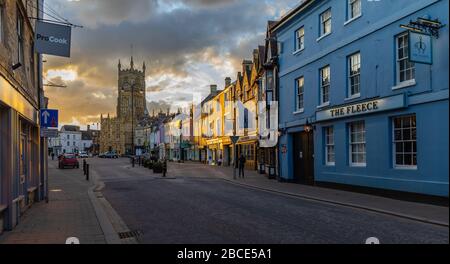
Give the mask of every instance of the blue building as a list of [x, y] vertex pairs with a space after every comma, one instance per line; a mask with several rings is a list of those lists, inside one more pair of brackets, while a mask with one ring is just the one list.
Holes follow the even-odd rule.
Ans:
[[[449, 82], [448, 71], [449, 67], [448, 0], [407, 0], [385, 1], [350, 0], [306, 0], [282, 18], [272, 29], [279, 45], [279, 77], [280, 177], [284, 180], [311, 184], [319, 182], [331, 183], [448, 197], [449, 189]], [[434, 36], [420, 34], [413, 27], [423, 26], [424, 32], [431, 26], [438, 26], [436, 19], [444, 26], [434, 32]]]

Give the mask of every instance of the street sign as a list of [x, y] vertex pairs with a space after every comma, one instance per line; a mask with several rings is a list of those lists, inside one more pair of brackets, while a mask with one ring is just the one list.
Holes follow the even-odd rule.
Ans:
[[40, 114], [41, 123], [41, 127], [50, 128], [48, 127], [54, 128], [58, 128], [58, 110], [45, 109], [41, 109]]
[[231, 136], [230, 138], [233, 144], [236, 144], [238, 141], [240, 137], [238, 136]]
[[56, 138], [60, 135], [58, 135], [58, 131], [57, 129], [41, 128], [41, 137], [44, 138]]

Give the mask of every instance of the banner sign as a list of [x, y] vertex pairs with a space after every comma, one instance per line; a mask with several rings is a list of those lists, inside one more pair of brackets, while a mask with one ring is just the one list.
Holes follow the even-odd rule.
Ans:
[[71, 45], [71, 26], [60, 25], [52, 23], [43, 22], [38, 20], [36, 23], [36, 27], [35, 48], [38, 53], [58, 56], [65, 57], [70, 57]]
[[432, 48], [432, 40], [431, 35], [425, 34], [424, 33], [409, 31], [409, 53], [410, 61], [412, 62], [426, 64], [433, 64], [432, 59], [433, 55]]

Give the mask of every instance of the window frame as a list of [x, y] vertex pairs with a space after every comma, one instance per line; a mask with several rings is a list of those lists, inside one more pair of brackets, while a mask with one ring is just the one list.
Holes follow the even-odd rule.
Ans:
[[[360, 51], [359, 51], [352, 54], [347, 57], [347, 83], [348, 81], [347, 88], [347, 98], [351, 98], [351, 99], [360, 97], [361, 95], [361, 55]], [[357, 74], [352, 74], [352, 69], [354, 64], [352, 59], [353, 57], [358, 55], [358, 60], [359, 70]], [[358, 91], [357, 93], [353, 93], [352, 79], [356, 77], [360, 78], [359, 79], [358, 84]]]
[[4, 9], [4, 3], [0, 2], [0, 44], [3, 44], [4, 42], [5, 35], [4, 32], [4, 18], [5, 14]]
[[[366, 129], [366, 125], [364, 120], [358, 120], [360, 121], [356, 121], [348, 123], [347, 128], [348, 126], [348, 141], [349, 165], [352, 167], [367, 167], [367, 150]], [[357, 142], [353, 142], [352, 139], [352, 134], [361, 133], [361, 131], [354, 133], [352, 131], [352, 127], [358, 124], [363, 124], [364, 128], [363, 133], [364, 137], [363, 141]], [[353, 154], [356, 153], [357, 155], [362, 154], [364, 155], [364, 162], [354, 162], [353, 159]], [[353, 148], [351, 147], [354, 145], [364, 145], [364, 152], [353, 152]]]
[[[392, 131], [392, 161], [393, 167], [394, 169], [403, 170], [417, 170], [418, 168], [418, 157], [417, 134], [417, 117], [415, 113], [411, 114], [398, 116], [395, 116], [391, 118]], [[413, 162], [414, 153], [416, 156], [416, 164], [410, 165], [404, 165], [406, 164], [401, 165], [397, 164], [397, 154], [400, 153], [404, 156], [406, 152], [404, 150], [401, 152], [397, 152], [396, 144], [399, 143], [403, 143], [407, 142], [416, 143], [416, 152], [414, 152], [414, 147], [412, 147], [411, 158]], [[408, 129], [415, 129], [416, 133], [416, 137], [415, 140], [411, 139], [412, 140], [407, 140], [403, 139], [403, 133], [402, 134], [402, 139], [401, 141], [397, 141], [395, 137], [395, 134], [396, 130], [400, 130], [403, 132], [403, 119], [406, 118], [413, 118], [414, 116], [415, 122], [415, 128], [411, 125]], [[402, 119], [402, 124], [401, 128], [396, 129], [395, 123], [396, 119]], [[412, 138], [412, 134], [411, 132], [411, 136]]]
[[[347, 20], [350, 21], [351, 21], [361, 16], [362, 14], [362, 1], [360, 0], [348, 0], [347, 3]], [[357, 3], [355, 2], [359, 2], [359, 13], [357, 14], [353, 14], [353, 8], [352, 8], [354, 3]]]
[[21, 11], [20, 10], [19, 6], [16, 6], [16, 24], [17, 42], [18, 40], [17, 47], [17, 62], [22, 64], [23, 66], [24, 64], [24, 40], [25, 42], [24, 35], [24, 17]]
[[[327, 65], [319, 69], [319, 78], [320, 84], [319, 82], [320, 88], [320, 106], [328, 105], [330, 103], [330, 99], [331, 79], [331, 69], [330, 65]], [[323, 74], [325, 69], [329, 69], [327, 70], [328, 76], [328, 83], [325, 84], [323, 76], [325, 75]], [[324, 89], [326, 86], [327, 88], [327, 101], [324, 101], [324, 94], [325, 96]]]
[[[321, 38], [328, 35], [332, 33], [332, 14], [331, 7], [330, 7], [319, 15], [320, 19], [319, 18], [320, 25], [319, 30], [320, 28], [319, 37]], [[328, 21], [329, 23], [329, 32], [325, 32], [325, 30], [327, 27], [325, 26]], [[327, 13], [329, 13], [329, 17], [325, 19], [324, 20], [324, 15]]]
[[[304, 91], [305, 93], [304, 84], [304, 76], [302, 76], [296, 79], [295, 90], [295, 112], [298, 113], [304, 112]], [[301, 103], [302, 107], [300, 107], [300, 97], [302, 98]], [[300, 81], [302, 81], [302, 86], [300, 86]], [[300, 87], [302, 88], [300, 93]]]
[[[336, 164], [335, 146], [335, 142], [334, 127], [332, 126], [326, 126], [328, 127], [324, 127], [324, 131], [325, 159], [325, 165], [328, 166], [335, 166]], [[330, 161], [329, 158], [330, 151], [330, 147], [332, 147], [333, 151], [334, 161]], [[330, 130], [331, 132], [331, 138], [333, 139], [332, 143], [329, 142], [330, 134]]]
[[[296, 30], [295, 33], [295, 44], [294, 53], [296, 53], [304, 50], [305, 48], [305, 30], [304, 26], [302, 26]], [[300, 32], [302, 32], [302, 35], [299, 35]]]
[[[395, 61], [396, 67], [395, 65], [396, 75], [396, 85], [399, 86], [410, 83], [415, 83], [416, 71], [416, 66], [414, 62], [410, 62], [409, 59], [409, 35], [408, 31], [406, 31], [395, 36]], [[401, 81], [401, 67], [400, 65], [402, 61], [406, 61], [406, 63], [410, 63], [411, 67], [406, 70], [402, 70], [405, 72], [411, 70], [411, 76], [414, 76], [410, 79], [406, 80], [406, 76], [405, 75], [405, 80]], [[404, 49], [404, 54], [407, 53], [407, 55], [400, 59], [399, 52], [400, 54], [400, 47], [399, 42], [401, 38], [405, 38], [403, 49]]]

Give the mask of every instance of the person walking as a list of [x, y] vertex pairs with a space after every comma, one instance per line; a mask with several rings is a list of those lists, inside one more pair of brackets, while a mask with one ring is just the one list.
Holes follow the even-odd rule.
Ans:
[[241, 156], [240, 156], [238, 161], [239, 173], [239, 177], [240, 179], [242, 174], [242, 178], [245, 178], [244, 171], [246, 160], [245, 156], [243, 155], [245, 154], [241, 154]]
[[55, 155], [53, 151], [51, 154], [52, 161], [53, 160], [54, 160]]

